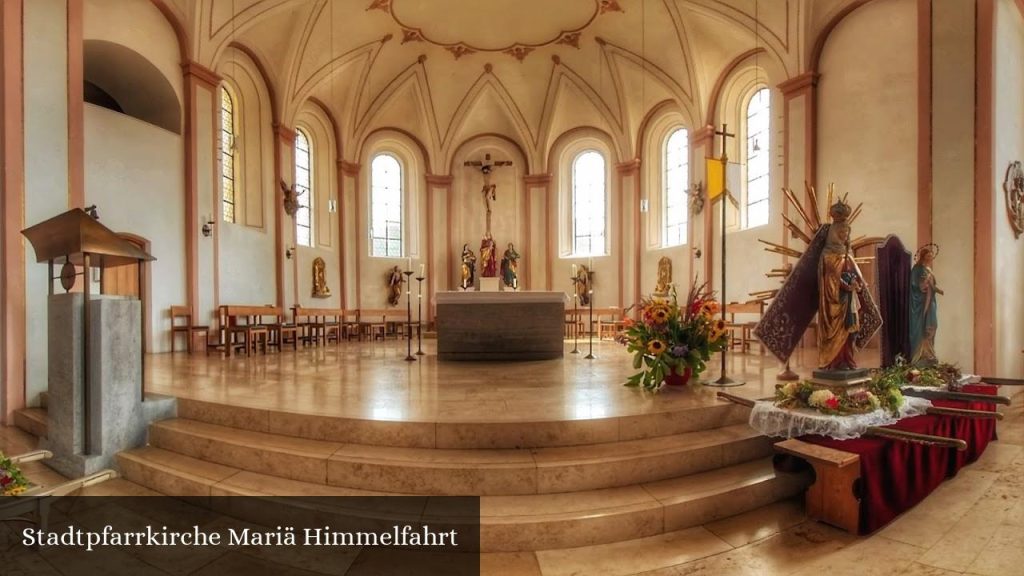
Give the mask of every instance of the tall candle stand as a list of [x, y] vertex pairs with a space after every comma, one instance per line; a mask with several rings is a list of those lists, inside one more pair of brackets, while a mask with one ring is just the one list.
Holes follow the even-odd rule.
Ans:
[[425, 278], [422, 274], [416, 277], [418, 284], [418, 322], [417, 339], [418, 349], [415, 355], [424, 355], [422, 348], [422, 332], [423, 328], [422, 315], [422, 283]]
[[578, 354], [581, 352], [578, 348], [578, 332], [580, 327], [578, 313], [578, 305], [579, 297], [577, 291], [578, 278], [574, 276], [571, 279], [573, 283], [573, 302], [574, 306], [572, 319], [573, 325], [572, 329], [573, 333], [574, 349], [569, 353], [574, 354]]
[[[592, 360], [597, 358], [596, 357], [593, 352], [593, 336], [594, 324], [593, 320], [594, 300], [593, 282], [591, 277], [589, 284], [590, 286], [588, 294], [589, 294], [589, 328], [588, 332], [589, 342], [589, 354], [584, 358]], [[592, 274], [589, 270], [587, 274]]]
[[407, 311], [407, 324], [406, 328], [407, 336], [407, 356], [404, 361], [410, 362], [418, 360], [412, 353], [411, 349], [412, 341], [411, 303], [411, 289], [409, 285], [413, 270], [407, 270], [402, 273], [406, 276], [406, 289]]

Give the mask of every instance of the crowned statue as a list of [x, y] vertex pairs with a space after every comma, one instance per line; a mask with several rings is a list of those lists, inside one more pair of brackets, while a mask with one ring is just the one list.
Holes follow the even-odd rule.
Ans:
[[915, 264], [911, 270], [910, 285], [910, 314], [909, 325], [912, 363], [936, 364], [937, 360], [934, 348], [937, 325], [937, 296], [945, 293], [938, 286], [931, 267], [938, 252], [938, 246], [934, 244], [927, 244], [918, 251]]
[[818, 266], [819, 302], [817, 334], [818, 338], [819, 366], [822, 370], [852, 370], [857, 368], [856, 355], [858, 349], [857, 336], [861, 331], [860, 318], [861, 298], [871, 298], [865, 289], [865, 284], [850, 247], [851, 228], [848, 220], [853, 210], [844, 200], [840, 200], [828, 209], [833, 223], [828, 227], [827, 236]]

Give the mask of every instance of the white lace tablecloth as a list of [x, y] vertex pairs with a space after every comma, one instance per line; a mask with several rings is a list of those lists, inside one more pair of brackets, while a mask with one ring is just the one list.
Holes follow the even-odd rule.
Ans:
[[769, 436], [791, 438], [806, 435], [820, 435], [842, 440], [860, 437], [869, 427], [893, 424], [901, 419], [922, 414], [933, 404], [924, 398], [906, 397], [897, 417], [882, 408], [869, 413], [852, 415], [828, 415], [809, 409], [787, 409], [776, 407], [773, 401], [757, 401], [752, 409], [749, 421], [750, 426], [762, 434]]

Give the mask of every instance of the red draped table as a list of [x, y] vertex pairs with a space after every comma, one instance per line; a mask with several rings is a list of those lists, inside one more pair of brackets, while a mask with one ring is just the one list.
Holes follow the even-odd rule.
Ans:
[[[861, 468], [860, 503], [860, 534], [866, 534], [875, 531], [921, 501], [947, 478], [954, 476], [964, 466], [976, 460], [983, 453], [989, 442], [996, 439], [996, 421], [989, 419], [963, 418], [935, 415], [922, 415], [904, 419], [887, 427], [917, 433], [963, 439], [969, 447], [964, 451], [941, 447], [936, 447], [877, 437], [865, 437], [849, 440], [839, 440], [818, 436], [803, 436], [800, 440], [860, 455]], [[939, 407], [962, 408], [977, 410], [994, 410], [994, 405], [985, 403], [936, 400], [932, 404]], [[996, 394], [998, 386], [979, 384], [964, 386], [963, 392]]]

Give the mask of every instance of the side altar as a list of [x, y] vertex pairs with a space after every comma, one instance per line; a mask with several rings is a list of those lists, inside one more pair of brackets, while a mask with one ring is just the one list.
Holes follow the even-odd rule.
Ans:
[[561, 358], [565, 352], [563, 339], [566, 297], [563, 292], [484, 292], [468, 291], [464, 292], [441, 292], [436, 295], [437, 315], [438, 357], [442, 360], [540, 360]]

